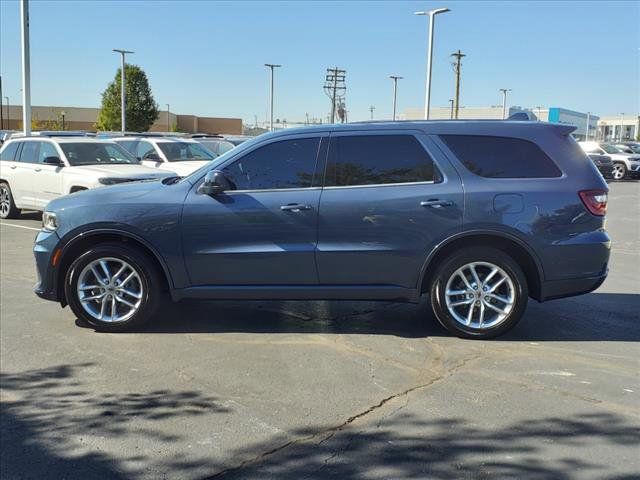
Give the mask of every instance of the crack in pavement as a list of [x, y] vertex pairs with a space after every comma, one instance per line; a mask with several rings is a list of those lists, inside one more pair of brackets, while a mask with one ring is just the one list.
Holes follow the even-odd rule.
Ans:
[[312, 441], [316, 439], [322, 439], [320, 443], [323, 443], [358, 420], [363, 418], [378, 410], [394, 400], [408, 395], [415, 391], [427, 388], [453, 375], [470, 363], [482, 357], [481, 353], [464, 359], [449, 369], [437, 375], [428, 381], [406, 389], [398, 393], [386, 397], [374, 405], [361, 412], [351, 416], [341, 423], [312, 434], [288, 441], [283, 444], [270, 449], [250, 459], [244, 461], [236, 466], [227, 468], [202, 480], [209, 480], [216, 479], [228, 474], [238, 472], [246, 467], [258, 464], [265, 459], [291, 447], [295, 445]]

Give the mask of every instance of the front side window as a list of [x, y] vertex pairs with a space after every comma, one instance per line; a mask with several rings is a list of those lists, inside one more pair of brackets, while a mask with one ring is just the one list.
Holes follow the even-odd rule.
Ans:
[[25, 163], [38, 163], [38, 158], [39, 142], [32, 141], [30, 142], [24, 142], [22, 150], [20, 156], [20, 162]]
[[57, 151], [53, 145], [47, 142], [40, 142], [40, 148], [38, 158], [38, 163], [44, 163], [44, 159], [48, 157], [60, 157]]
[[349, 186], [426, 182], [430, 182], [435, 180], [433, 161], [414, 135], [359, 135], [334, 137], [331, 142], [330, 152], [325, 175], [325, 186]]
[[522, 139], [506, 137], [465, 135], [441, 135], [440, 137], [469, 171], [477, 175], [488, 178], [549, 178], [560, 177], [562, 173], [557, 166], [535, 143]]
[[135, 154], [137, 141], [135, 140], [119, 140], [115, 142], [117, 143], [127, 150], [130, 154]]
[[17, 159], [15, 159], [16, 153], [20, 144], [19, 142], [11, 142], [6, 145], [4, 149], [0, 153], [0, 160], [7, 161], [13, 161]]
[[224, 171], [235, 186], [236, 190], [256, 190], [294, 188], [307, 188], [313, 186], [313, 180], [320, 138], [307, 138], [278, 141], [259, 148], [245, 155], [224, 169]]
[[150, 142], [144, 141], [139, 141], [137, 148], [137, 152], [136, 156], [140, 159], [144, 160], [151, 154], [157, 154], [153, 146]]
[[186, 161], [206, 161], [213, 160], [215, 156], [197, 143], [183, 142], [158, 142], [158, 146], [166, 158], [169, 162]]
[[118, 144], [81, 142], [67, 143], [60, 143], [60, 146], [71, 166], [91, 165], [102, 164], [138, 164], [137, 160], [122, 147]]

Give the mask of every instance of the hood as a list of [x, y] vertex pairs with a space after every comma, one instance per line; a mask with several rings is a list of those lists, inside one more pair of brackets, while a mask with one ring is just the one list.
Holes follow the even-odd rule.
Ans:
[[152, 168], [137, 164], [111, 164], [107, 165], [89, 165], [68, 167], [68, 171], [75, 174], [114, 178], [156, 179], [172, 176], [169, 172], [165, 172]]
[[208, 163], [210, 161], [180, 161], [176, 162], [163, 162], [159, 168], [161, 170], [173, 172], [177, 175], [182, 177], [187, 176]]

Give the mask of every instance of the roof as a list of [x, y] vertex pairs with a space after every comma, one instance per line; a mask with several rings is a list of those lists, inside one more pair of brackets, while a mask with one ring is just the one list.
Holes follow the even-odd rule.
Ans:
[[57, 143], [113, 143], [113, 139], [79, 136], [64, 136], [60, 137], [52, 136], [33, 136], [27, 137], [21, 136], [17, 137], [13, 136], [7, 141], [39, 141], [48, 140], [53, 141]]
[[127, 136], [123, 137], [122, 136], [118, 137], [113, 137], [109, 140], [116, 141], [132, 141], [143, 140], [148, 141], [154, 143], [173, 143], [177, 142], [184, 143], [197, 143], [196, 141], [190, 138], [186, 137], [165, 137], [131, 136]]

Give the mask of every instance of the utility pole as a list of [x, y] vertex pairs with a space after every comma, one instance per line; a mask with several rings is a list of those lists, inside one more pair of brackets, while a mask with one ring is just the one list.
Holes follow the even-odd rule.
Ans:
[[[331, 101], [331, 109], [330, 122], [335, 124], [335, 117], [338, 98], [341, 99], [340, 103], [343, 103], [346, 90], [345, 77], [346, 79], [346, 70], [335, 67], [333, 68], [327, 68], [327, 72], [325, 78], [325, 83], [324, 88], [325, 94], [327, 94]], [[342, 95], [338, 94], [342, 91]]]
[[507, 93], [511, 91], [511, 89], [505, 89], [503, 88], [498, 90], [503, 93], [503, 104], [502, 115], [502, 119], [505, 119], [506, 117], [506, 105]]
[[590, 112], [587, 112], [586, 124], [585, 133], [585, 141], [588, 141], [589, 139], [590, 125]]
[[371, 120], [375, 119], [374, 118], [374, 114], [375, 106], [370, 106], [369, 111], [370, 109], [371, 116]]
[[113, 49], [113, 51], [121, 54], [121, 132], [124, 137], [126, 129], [126, 105], [125, 72], [125, 55], [135, 53], [135, 52], [122, 49]]
[[29, 30], [29, 9], [28, 0], [21, 0], [20, 6], [21, 20], [22, 65], [22, 79], [23, 121], [23, 132], [25, 136], [31, 136], [31, 108], [30, 85], [30, 53]]
[[404, 78], [400, 76], [391, 75], [389, 78], [393, 80], [393, 116], [392, 118], [394, 122], [396, 120], [396, 116], [397, 94], [397, 81]]
[[450, 105], [450, 119], [453, 119], [454, 117], [454, 101], [453, 99], [449, 99]]
[[274, 123], [273, 119], [274, 115], [274, 69], [283, 66], [278, 64], [263, 64], [270, 69], [271, 76], [270, 87], [270, 131], [274, 131]]
[[456, 76], [455, 97], [455, 105], [454, 109], [455, 115], [455, 119], [458, 119], [459, 111], [460, 84], [461, 68], [461, 62], [462, 58], [466, 56], [460, 50], [450, 55], [456, 58], [456, 60], [453, 64]]

